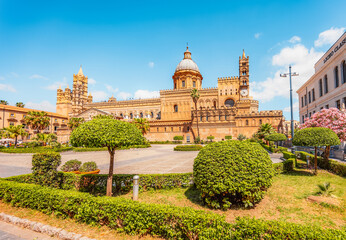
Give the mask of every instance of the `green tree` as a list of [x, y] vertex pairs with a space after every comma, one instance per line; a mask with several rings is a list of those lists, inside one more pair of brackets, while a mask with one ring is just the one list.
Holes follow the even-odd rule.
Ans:
[[271, 124], [267, 123], [263, 124], [262, 123], [258, 130], [256, 134], [259, 139], [263, 139], [267, 136], [276, 132], [274, 128], [273, 128]]
[[114, 160], [115, 150], [123, 146], [127, 146], [144, 144], [145, 140], [140, 131], [135, 125], [130, 123], [113, 119], [92, 119], [94, 120], [85, 123], [81, 125], [72, 131], [70, 138], [71, 144], [76, 147], [84, 146], [89, 147], [107, 147], [110, 155], [110, 159], [109, 172], [107, 180], [107, 196], [112, 196], [112, 185], [114, 165]]
[[195, 106], [196, 116], [196, 121], [197, 129], [198, 139], [200, 139], [199, 129], [198, 122], [198, 113], [197, 104], [200, 97], [200, 93], [199, 93], [198, 89], [195, 88], [191, 90], [190, 95], [193, 101]]
[[41, 129], [42, 130], [48, 127], [50, 123], [50, 118], [49, 118], [47, 113], [43, 111], [40, 112], [36, 111], [29, 111], [27, 115], [25, 116], [24, 121], [26, 125], [27, 125], [38, 132], [36, 133], [39, 133]]
[[8, 101], [4, 100], [0, 100], [0, 104], [4, 105], [8, 105]]
[[25, 106], [26, 105], [22, 102], [17, 102], [16, 105], [18, 107], [24, 108]]
[[239, 134], [237, 138], [239, 141], [242, 141], [246, 139], [246, 136], [242, 134]]
[[310, 127], [312, 128], [307, 128], [299, 130], [294, 137], [292, 143], [296, 146], [313, 146], [315, 149], [315, 155], [314, 162], [315, 170], [315, 174], [317, 174], [317, 147], [322, 146], [329, 147], [327, 146], [339, 145], [340, 141], [336, 133], [332, 130], [328, 128], [316, 127]]
[[37, 133], [36, 138], [39, 141], [43, 142], [44, 147], [46, 144], [50, 145], [50, 143], [57, 140], [57, 136], [55, 134], [51, 133], [47, 134], [43, 133]]
[[135, 120], [134, 118], [133, 124], [141, 131], [143, 136], [145, 135], [150, 128], [149, 122], [145, 119], [141, 118], [136, 118]]
[[269, 135], [264, 138], [267, 141], [271, 141], [276, 142], [276, 146], [278, 149], [278, 141], [286, 141], [287, 139], [287, 138], [284, 134], [278, 133], [273, 133]]
[[99, 114], [95, 116], [94, 115], [93, 119], [114, 119], [114, 116], [110, 115], [107, 115]]
[[10, 127], [4, 128], [5, 133], [8, 137], [15, 138], [15, 145], [16, 147], [17, 143], [18, 136], [22, 136], [24, 133], [22, 132], [26, 132], [23, 125], [17, 125], [15, 126], [13, 125], [8, 126]]
[[67, 124], [69, 128], [73, 130], [74, 129], [81, 125], [85, 121], [84, 118], [70, 118], [68, 124]]

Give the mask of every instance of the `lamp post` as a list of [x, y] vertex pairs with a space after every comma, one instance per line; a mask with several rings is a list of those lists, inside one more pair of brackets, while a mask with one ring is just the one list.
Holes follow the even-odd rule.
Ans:
[[289, 65], [289, 73], [280, 74], [280, 77], [285, 77], [289, 76], [290, 86], [290, 102], [291, 118], [291, 139], [293, 139], [294, 135], [294, 129], [293, 114], [292, 91], [292, 82], [291, 77], [294, 76], [299, 76], [299, 74], [295, 72], [293, 73], [291, 73], [291, 65]]

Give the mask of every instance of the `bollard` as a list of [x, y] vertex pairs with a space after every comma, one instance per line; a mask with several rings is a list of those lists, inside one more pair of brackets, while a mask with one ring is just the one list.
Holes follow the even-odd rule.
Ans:
[[134, 201], [138, 201], [139, 184], [139, 176], [137, 175], [136, 174], [133, 178], [133, 199]]

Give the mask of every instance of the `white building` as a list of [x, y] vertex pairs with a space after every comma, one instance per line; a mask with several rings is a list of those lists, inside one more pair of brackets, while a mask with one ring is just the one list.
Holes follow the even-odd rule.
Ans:
[[297, 90], [299, 97], [299, 114], [301, 123], [304, 123], [305, 119], [312, 116], [316, 112], [320, 111], [321, 109], [335, 107], [339, 109], [344, 105], [346, 105], [346, 66], [345, 62], [346, 56], [346, 31], [321, 58], [316, 63], [314, 67], [315, 71], [314, 75]]

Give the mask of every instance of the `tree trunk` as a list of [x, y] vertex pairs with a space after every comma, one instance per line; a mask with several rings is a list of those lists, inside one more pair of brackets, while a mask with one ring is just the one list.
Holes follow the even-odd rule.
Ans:
[[17, 139], [18, 137], [16, 135], [15, 140], [15, 148], [17, 145]]
[[317, 148], [315, 145], [315, 161], [314, 166], [315, 164], [314, 168], [315, 166], [315, 170], [314, 174], [317, 175]]
[[198, 122], [198, 116], [197, 105], [197, 101], [195, 101], [196, 116], [196, 120], [197, 130], [197, 134], [200, 139], [199, 129]]
[[106, 195], [108, 196], [112, 196], [112, 184], [113, 176], [114, 162], [115, 148], [112, 148], [108, 147], [108, 151], [110, 155], [110, 159], [109, 174], [107, 180], [107, 191]]
[[331, 147], [330, 146], [326, 146], [325, 151], [325, 156], [324, 157], [327, 163], [329, 160], [330, 149]]

